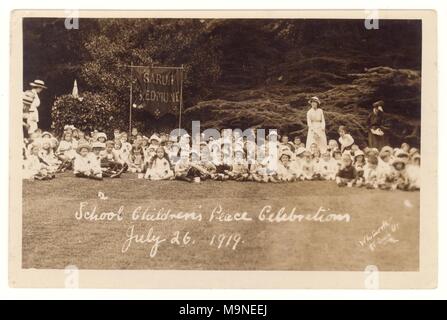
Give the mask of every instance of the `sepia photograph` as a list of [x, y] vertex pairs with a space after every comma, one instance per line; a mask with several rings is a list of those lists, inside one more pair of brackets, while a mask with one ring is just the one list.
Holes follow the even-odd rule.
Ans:
[[[133, 14], [129, 12], [18, 12], [13, 18], [13, 58], [18, 61], [12, 71], [18, 80], [10, 89], [17, 99], [11, 101], [11, 197], [10, 256], [15, 271], [10, 277], [11, 286], [127, 286], [124, 271], [144, 272], [128, 281], [130, 286], [166, 287], [354, 287], [363, 288], [436, 287], [436, 117], [435, 40], [426, 35], [436, 33], [435, 26], [426, 21], [437, 18], [428, 11], [367, 11], [278, 13], [250, 12], [231, 14], [185, 12]], [[180, 280], [183, 271], [216, 272], [220, 280], [230, 279], [217, 272], [239, 273], [229, 283], [215, 284], [212, 273], [203, 278], [203, 284]], [[90, 283], [82, 271], [115, 272], [123, 277], [115, 284], [112, 274], [104, 273]], [[158, 271], [179, 272], [170, 280], [154, 280]], [[341, 271], [354, 274], [355, 282], [334, 275]], [[424, 280], [412, 282], [411, 278], [424, 274]]]

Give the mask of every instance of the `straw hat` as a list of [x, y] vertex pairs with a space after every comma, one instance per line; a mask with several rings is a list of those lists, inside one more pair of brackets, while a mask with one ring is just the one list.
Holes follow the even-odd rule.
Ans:
[[414, 147], [409, 150], [409, 155], [412, 156], [412, 155], [417, 153], [420, 151], [416, 148]]
[[32, 82], [31, 81], [30, 86], [34, 88], [38, 88], [47, 89], [47, 87], [45, 85], [44, 81], [40, 80], [34, 80], [34, 82]]
[[311, 97], [308, 101], [308, 104], [312, 104], [310, 103], [314, 101], [317, 102], [319, 106], [321, 105], [321, 101], [320, 100], [317, 96], [315, 96]]
[[97, 139], [101, 138], [101, 137], [105, 139], [106, 141], [107, 139], [107, 135], [105, 133], [101, 132], [99, 132], [96, 137], [97, 137]]
[[409, 158], [409, 154], [406, 152], [400, 149], [397, 152], [396, 150], [395, 157], [398, 158]]
[[387, 152], [391, 154], [393, 154], [393, 148], [389, 146], [386, 146], [382, 147], [382, 148], [380, 152], [382, 153]]
[[77, 153], [80, 153], [81, 150], [85, 148], [90, 152], [92, 148], [91, 147], [89, 144], [84, 143], [79, 145], [78, 146], [76, 149]]
[[284, 149], [280, 152], [278, 160], [279, 159], [281, 159], [281, 157], [285, 155], [289, 157], [289, 159], [291, 159], [293, 155], [291, 151], [290, 150], [286, 148], [287, 149]]
[[64, 131], [69, 129], [74, 130], [76, 129], [74, 125], [65, 125], [64, 127]]
[[303, 152], [303, 156], [307, 157], [305, 156], [307, 156], [311, 157], [312, 155], [312, 153], [310, 151], [306, 150]]
[[363, 156], [365, 155], [363, 151], [361, 150], [357, 150], [356, 152], [355, 150], [354, 157], [355, 158], [359, 156]]
[[92, 149], [105, 149], [105, 144], [98, 141], [94, 142], [92, 145]]
[[50, 132], [46, 131], [44, 131], [41, 135], [42, 139], [43, 138], [46, 136], [48, 136], [48, 140], [49, 139], [53, 138], [53, 136]]
[[400, 163], [404, 165], [407, 163], [401, 158], [396, 157], [396, 158], [393, 159], [392, 164], [394, 167], [397, 163], [398, 164]]
[[156, 135], [154, 134], [152, 134], [149, 139], [150, 141], [155, 140], [158, 142], [160, 142], [161, 139]]

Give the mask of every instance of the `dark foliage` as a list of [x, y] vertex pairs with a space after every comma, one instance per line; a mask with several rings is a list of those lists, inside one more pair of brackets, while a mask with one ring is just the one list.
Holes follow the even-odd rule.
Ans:
[[[305, 135], [305, 119], [306, 103], [309, 95], [318, 95], [323, 99], [329, 126], [329, 136], [335, 135], [335, 128], [340, 124], [349, 125], [355, 135], [365, 135], [365, 118], [373, 101], [383, 99], [386, 103], [386, 111], [396, 139], [417, 139], [420, 113], [421, 21], [381, 20], [379, 30], [365, 30], [364, 20], [270, 20], [248, 19], [243, 20], [153, 19], [80, 19], [79, 30], [65, 30], [64, 19], [30, 19], [24, 19], [24, 68], [25, 90], [28, 83], [36, 78], [43, 78], [50, 88], [42, 95], [41, 125], [48, 128], [53, 120], [56, 129], [61, 117], [51, 117], [51, 107], [55, 102], [55, 110], [69, 109], [68, 97], [59, 97], [70, 93], [74, 79], [78, 79], [78, 85], [86, 107], [92, 107], [102, 98], [110, 104], [106, 112], [98, 114], [100, 123], [107, 123], [107, 117], [119, 118], [122, 130], [128, 127], [129, 90], [130, 72], [126, 65], [184, 65], [186, 69], [184, 87], [185, 121], [201, 118], [203, 127], [218, 126], [242, 127], [255, 126], [277, 127], [284, 131]], [[147, 129], [176, 127], [177, 121], [171, 114], [154, 125], [155, 120], [141, 112], [134, 115], [134, 121], [139, 127]], [[87, 127], [96, 123], [86, 123]]]

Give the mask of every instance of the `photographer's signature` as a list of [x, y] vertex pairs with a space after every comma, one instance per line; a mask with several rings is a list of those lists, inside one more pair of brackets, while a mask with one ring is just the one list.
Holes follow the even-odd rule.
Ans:
[[364, 236], [359, 242], [360, 246], [369, 248], [371, 251], [375, 251], [378, 246], [382, 246], [388, 244], [393, 244], [399, 242], [394, 236], [395, 232], [399, 229], [399, 224], [392, 222], [391, 218], [387, 220], [384, 220], [380, 226]]

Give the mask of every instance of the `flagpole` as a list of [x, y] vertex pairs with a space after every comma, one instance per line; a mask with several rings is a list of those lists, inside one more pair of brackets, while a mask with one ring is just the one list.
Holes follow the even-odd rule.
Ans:
[[133, 72], [132, 65], [133, 67], [133, 62], [131, 62], [130, 75], [130, 83], [129, 102], [129, 137], [131, 136], [132, 122], [132, 110], [133, 98], [132, 94]]
[[181, 80], [180, 87], [180, 102], [179, 119], [179, 129], [178, 133], [180, 133], [181, 125], [182, 116], [183, 98], [183, 71], [184, 67], [182, 63], [180, 70], [181, 71], [181, 75], [180, 80]]

